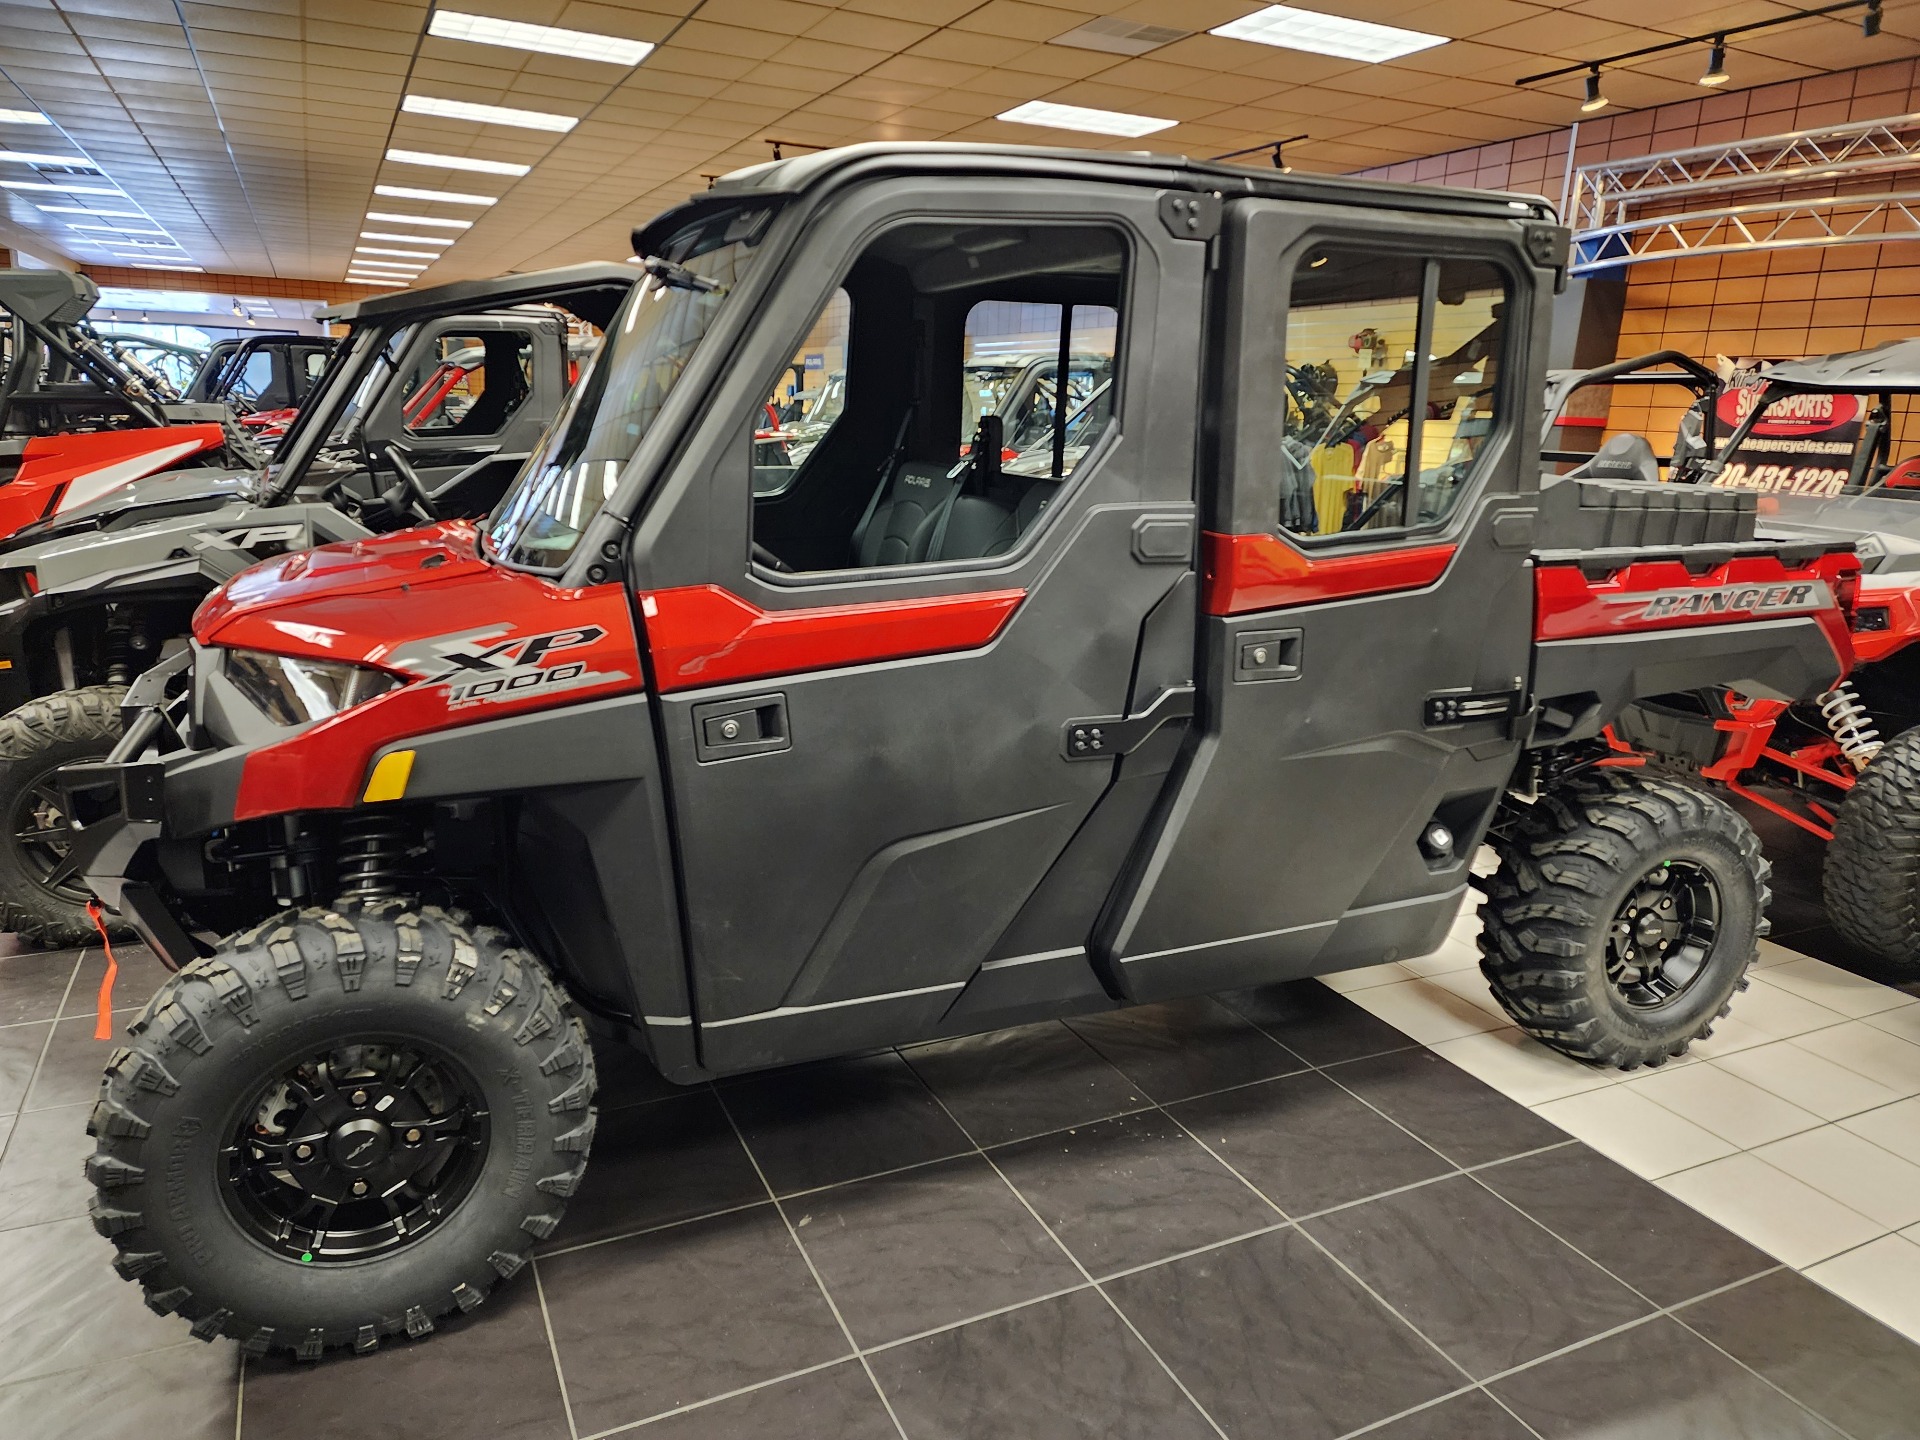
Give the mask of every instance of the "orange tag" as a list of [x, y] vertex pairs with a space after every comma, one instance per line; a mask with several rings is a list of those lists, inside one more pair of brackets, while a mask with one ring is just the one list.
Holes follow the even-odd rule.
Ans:
[[113, 1033], [111, 1018], [113, 988], [117, 975], [117, 964], [98, 900], [89, 900], [87, 907], [87, 913], [100, 934], [107, 959], [107, 969], [98, 992], [94, 1038], [101, 1041], [111, 1040]]

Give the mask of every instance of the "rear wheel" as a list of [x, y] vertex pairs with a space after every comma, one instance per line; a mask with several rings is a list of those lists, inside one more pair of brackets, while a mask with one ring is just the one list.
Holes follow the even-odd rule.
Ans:
[[70, 844], [65, 801], [56, 782], [56, 772], [64, 764], [104, 758], [122, 733], [118, 712], [124, 687], [96, 686], [41, 696], [0, 719], [0, 821], [6, 828], [0, 843], [0, 926], [34, 942], [54, 947], [84, 944], [97, 933], [85, 910], [90, 896], [84, 882], [64, 869]]
[[1823, 869], [1824, 900], [1830, 921], [1845, 939], [1903, 972], [1896, 979], [1920, 978], [1920, 730], [1909, 730], [1888, 741], [1863, 772], [1838, 809]]
[[1486, 883], [1480, 965], [1501, 1004], [1524, 1031], [1576, 1059], [1623, 1069], [1661, 1064], [1707, 1034], [1741, 988], [1765, 930], [1769, 870], [1752, 830], [1736, 812], [1713, 796], [1662, 779], [1605, 770], [1589, 774], [1532, 805], [1498, 848], [1502, 865]]
[[387, 900], [356, 909], [302, 911], [238, 936], [168, 980], [132, 1027], [130, 1044], [113, 1054], [89, 1128], [99, 1145], [88, 1165], [95, 1228], [115, 1242], [119, 1274], [143, 1285], [150, 1309], [184, 1316], [199, 1339], [232, 1336], [252, 1355], [278, 1350], [313, 1359], [332, 1349], [372, 1350], [388, 1335], [424, 1336], [449, 1311], [474, 1309], [555, 1227], [582, 1174], [594, 1128], [595, 1065], [583, 1030], [540, 965], [494, 928], [473, 928], [445, 911]]

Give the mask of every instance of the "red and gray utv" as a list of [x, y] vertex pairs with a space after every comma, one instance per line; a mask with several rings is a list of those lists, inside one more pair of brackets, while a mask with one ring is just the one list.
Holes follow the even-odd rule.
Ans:
[[[1176, 158], [958, 146], [858, 146], [741, 172], [638, 232], [646, 274], [548, 438], [492, 516], [278, 558], [235, 577], [199, 609], [192, 647], [134, 684], [115, 754], [69, 772], [88, 882], [177, 969], [115, 1052], [93, 1120], [94, 1219], [154, 1308], [255, 1353], [368, 1349], [480, 1303], [556, 1225], [585, 1168], [595, 1125], [591, 1024], [682, 1082], [871, 1047], [1318, 974], [1429, 952], [1447, 933], [1485, 839], [1503, 856], [1487, 885], [1485, 973], [1525, 1029], [1598, 1066], [1660, 1064], [1724, 1015], [1763, 934], [1767, 873], [1752, 832], [1722, 801], [1622, 766], [1601, 730], [1642, 695], [1721, 687], [1793, 700], [1830, 688], [1852, 662], [1845, 603], [1858, 569], [1847, 545], [1755, 542], [1753, 496], [1708, 491], [1681, 517], [1663, 487], [1542, 477], [1536, 462], [1548, 313], [1569, 245], [1545, 201], [1204, 166]], [[1012, 313], [1063, 358], [1105, 349], [1113, 375], [1100, 420], [1008, 467], [995, 415], [963, 434], [966, 365]], [[789, 477], [756, 486], [755, 432], [824, 305], [850, 304], [844, 408]], [[1311, 364], [1366, 423], [1287, 463], [1290, 377]], [[1367, 499], [1281, 517], [1289, 462]]]

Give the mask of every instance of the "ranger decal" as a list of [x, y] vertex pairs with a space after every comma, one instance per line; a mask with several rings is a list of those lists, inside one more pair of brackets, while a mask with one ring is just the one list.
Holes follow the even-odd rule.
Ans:
[[1834, 604], [1832, 593], [1823, 580], [1761, 585], [1735, 585], [1608, 597], [1608, 604], [1641, 606], [1639, 613], [1631, 618], [1651, 621], [1698, 616], [1741, 614], [1768, 617], [1819, 611]]

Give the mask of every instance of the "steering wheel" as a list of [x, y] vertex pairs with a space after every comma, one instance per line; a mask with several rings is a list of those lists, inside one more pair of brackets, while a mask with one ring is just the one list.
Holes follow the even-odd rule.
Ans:
[[[431, 493], [398, 446], [391, 441], [381, 447], [381, 452], [399, 478], [405, 490], [404, 498], [408, 508], [424, 523], [432, 523], [439, 519]], [[392, 493], [387, 491], [387, 497], [392, 505]]]
[[791, 566], [757, 541], [751, 543], [751, 552], [754, 562], [777, 573], [794, 573]]

